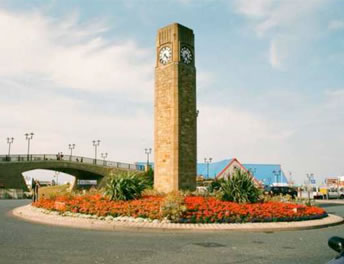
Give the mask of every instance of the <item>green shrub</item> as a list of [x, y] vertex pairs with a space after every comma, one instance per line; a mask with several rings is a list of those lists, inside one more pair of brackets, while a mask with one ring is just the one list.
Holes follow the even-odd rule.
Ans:
[[184, 197], [181, 193], [177, 192], [172, 192], [167, 194], [165, 198], [161, 207], [162, 215], [168, 219], [174, 221], [174, 222], [178, 220], [187, 209], [185, 204], [184, 201]]
[[146, 182], [147, 188], [153, 188], [154, 182], [154, 172], [152, 168], [151, 167], [143, 174], [143, 178], [144, 177]]
[[236, 170], [230, 178], [221, 182], [221, 186], [219, 190], [219, 195], [222, 200], [235, 202], [240, 203], [251, 203], [259, 201], [260, 196], [261, 192], [255, 185], [251, 176], [246, 172], [240, 170]]
[[216, 179], [210, 183], [208, 187], [207, 187], [209, 192], [212, 193], [216, 192], [220, 190], [221, 186], [224, 181], [223, 179]]
[[111, 175], [108, 180], [105, 187], [105, 195], [109, 196], [111, 200], [130, 200], [135, 199], [141, 197], [142, 192], [146, 187], [146, 182], [144, 178], [136, 173], [123, 171], [122, 172], [118, 172], [114, 175]]

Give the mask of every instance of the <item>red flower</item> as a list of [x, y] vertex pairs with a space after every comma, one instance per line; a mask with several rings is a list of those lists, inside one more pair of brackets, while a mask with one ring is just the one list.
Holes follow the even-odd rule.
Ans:
[[[301, 205], [289, 203], [273, 202], [249, 204], [239, 204], [231, 202], [221, 201], [214, 198], [209, 198], [193, 196], [187, 196], [184, 201], [187, 209], [180, 218], [184, 219], [188, 222], [228, 222], [257, 221], [288, 220], [311, 217], [311, 216], [318, 217], [324, 216], [326, 213], [323, 209], [315, 207], [308, 207]], [[76, 213], [95, 214], [99, 216], [104, 216], [108, 215], [117, 216], [124, 216], [141, 217], [153, 219], [162, 219], [163, 216], [160, 209], [165, 197], [157, 196], [145, 196], [138, 200], [124, 201], [112, 201], [99, 195], [85, 195], [83, 196], [59, 196], [53, 199], [41, 199], [33, 204], [34, 206], [47, 209], [61, 212], [70, 211]]]

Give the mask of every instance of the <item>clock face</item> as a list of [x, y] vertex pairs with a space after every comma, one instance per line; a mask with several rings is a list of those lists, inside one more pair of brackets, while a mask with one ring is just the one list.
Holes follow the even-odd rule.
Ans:
[[172, 54], [171, 48], [169, 47], [163, 47], [160, 51], [159, 55], [159, 59], [160, 63], [164, 64], [164, 65], [168, 63], [170, 61]]
[[192, 61], [193, 57], [192, 53], [190, 49], [186, 47], [182, 47], [181, 51], [180, 52], [181, 57], [182, 61], [186, 64], [190, 64]]

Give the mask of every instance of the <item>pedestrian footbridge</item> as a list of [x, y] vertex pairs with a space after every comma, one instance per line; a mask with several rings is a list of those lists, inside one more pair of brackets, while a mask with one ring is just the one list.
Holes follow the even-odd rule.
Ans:
[[95, 159], [85, 157], [55, 154], [40, 154], [38, 155], [0, 155], [0, 187], [11, 189], [27, 189], [22, 173], [33, 170], [42, 169], [56, 171], [66, 173], [72, 175], [78, 180], [96, 180], [98, 184], [101, 179], [110, 174], [110, 172], [118, 170], [145, 171], [143, 165], [132, 164]]

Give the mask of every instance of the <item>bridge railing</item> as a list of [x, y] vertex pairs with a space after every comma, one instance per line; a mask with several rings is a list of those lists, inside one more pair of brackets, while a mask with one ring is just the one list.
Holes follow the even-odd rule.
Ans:
[[145, 169], [143, 165], [126, 163], [120, 162], [109, 161], [98, 159], [94, 159], [80, 156], [76, 156], [55, 154], [32, 154], [28, 155], [22, 154], [17, 154], [13, 155], [0, 155], [0, 163], [9, 162], [30, 162], [53, 161], [59, 161], [76, 162], [90, 164], [97, 165], [105, 167], [118, 168], [131, 170], [135, 170], [144, 171]]

